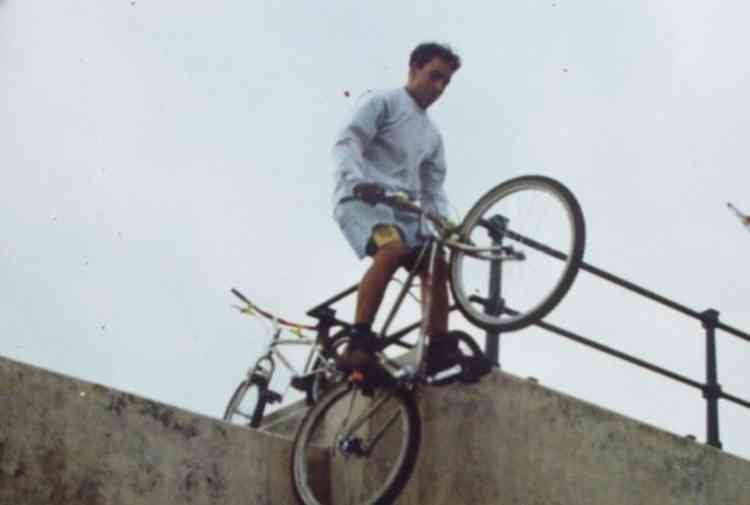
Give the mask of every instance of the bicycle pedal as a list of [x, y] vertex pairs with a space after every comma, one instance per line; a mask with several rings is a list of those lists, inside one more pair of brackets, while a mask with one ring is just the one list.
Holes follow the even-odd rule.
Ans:
[[482, 376], [473, 372], [466, 370], [459, 374], [458, 381], [464, 384], [473, 384], [478, 383]]
[[427, 378], [427, 383], [434, 386], [442, 386], [452, 384], [460, 380], [464, 370], [459, 364], [457, 364], [450, 367], [440, 370]]
[[282, 395], [277, 392], [270, 390], [266, 390], [261, 393], [267, 404], [268, 403], [279, 403], [282, 399]]
[[309, 376], [293, 377], [290, 383], [293, 388], [299, 391], [303, 392], [307, 391], [312, 387], [314, 380], [314, 375], [307, 375]]
[[470, 357], [463, 364], [459, 379], [463, 384], [471, 384], [479, 382], [479, 380], [492, 371], [493, 366], [493, 362], [485, 357]]

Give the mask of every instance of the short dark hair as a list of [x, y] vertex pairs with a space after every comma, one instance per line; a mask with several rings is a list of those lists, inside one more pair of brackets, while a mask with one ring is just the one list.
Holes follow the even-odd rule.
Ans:
[[455, 72], [461, 67], [461, 60], [459, 56], [453, 52], [450, 46], [431, 42], [426, 42], [418, 45], [411, 53], [409, 62], [410, 66], [415, 66], [419, 68], [430, 62], [433, 58], [437, 57], [448, 63]]

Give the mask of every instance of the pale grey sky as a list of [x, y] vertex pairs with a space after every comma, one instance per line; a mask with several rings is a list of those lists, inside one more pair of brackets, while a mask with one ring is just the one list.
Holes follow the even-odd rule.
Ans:
[[[750, 212], [748, 161], [750, 63], [742, 52], [750, 42], [744, 23], [750, 13], [748, 4], [710, 0], [691, 5], [676, 0], [476, 2], [469, 6], [451, 2], [328, 2], [5, 0], [0, 1], [0, 84], [7, 96], [0, 114], [0, 327], [2, 355], [136, 393], [208, 415], [220, 416], [228, 397], [258, 349], [263, 326], [230, 310], [229, 287], [238, 286], [260, 305], [305, 323], [304, 310], [358, 280], [367, 263], [356, 261], [330, 217], [330, 142], [353, 101], [365, 89], [402, 85], [409, 51], [421, 40], [447, 41], [463, 56], [464, 66], [431, 112], [445, 138], [449, 167], [447, 191], [460, 215], [487, 189], [514, 175], [542, 172], [563, 181], [579, 197], [589, 227], [586, 260], [700, 311], [716, 307], [727, 323], [749, 330], [747, 266], [750, 235], [725, 208], [727, 200]], [[504, 369], [679, 434], [705, 436], [704, 403], [700, 394], [554, 337], [528, 329], [503, 339]], [[703, 329], [697, 324], [583, 274], [549, 321], [703, 381]], [[748, 399], [750, 346], [722, 333], [719, 339], [720, 383], [731, 393]], [[726, 450], [750, 458], [750, 443], [744, 433], [750, 412], [721, 402], [722, 436]]]

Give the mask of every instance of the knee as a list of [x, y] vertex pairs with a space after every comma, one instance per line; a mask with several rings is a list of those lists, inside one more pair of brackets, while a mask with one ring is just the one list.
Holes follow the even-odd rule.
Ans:
[[380, 247], [373, 258], [375, 262], [395, 272], [403, 263], [408, 256], [410, 251], [401, 241], [395, 241]]

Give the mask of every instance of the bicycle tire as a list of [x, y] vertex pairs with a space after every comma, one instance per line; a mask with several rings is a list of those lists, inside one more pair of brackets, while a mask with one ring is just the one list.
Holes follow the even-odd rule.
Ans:
[[[361, 505], [389, 505], [399, 495], [412, 473], [420, 443], [421, 423], [413, 392], [392, 388], [376, 388], [371, 395], [364, 395], [362, 389], [349, 382], [343, 382], [334, 386], [309, 410], [298, 427], [292, 449], [291, 463], [293, 487], [299, 502], [304, 505], [322, 505], [346, 498], [346, 503]], [[350, 412], [361, 412], [380, 400], [384, 401], [379, 410], [351, 435], [344, 436], [347, 425], [357, 423]], [[368, 444], [362, 440], [364, 436], [376, 433], [382, 424], [385, 431], [365, 453]]]
[[[456, 364], [460, 366], [460, 371], [457, 373], [451, 373], [444, 376], [444, 370], [432, 372], [429, 383], [434, 386], [442, 386], [459, 382], [467, 384], [476, 382], [492, 370], [494, 364], [485, 354], [479, 345], [469, 334], [459, 330], [452, 330], [439, 339], [443, 341], [448, 340], [455, 340], [458, 350], [462, 356]], [[448, 370], [454, 369], [451, 366]]]
[[460, 330], [450, 330], [444, 338], [457, 340], [459, 348], [466, 347], [466, 350], [461, 349], [464, 354], [471, 358], [478, 358], [485, 355], [478, 343], [467, 333]]
[[[498, 331], [512, 331], [526, 327], [540, 320], [556, 307], [571, 287], [581, 265], [585, 244], [585, 224], [580, 205], [571, 191], [559, 182], [546, 176], [531, 175], [514, 178], [500, 184], [483, 195], [466, 215], [459, 230], [460, 240], [468, 245], [491, 246], [497, 244], [497, 240], [509, 242], [514, 254], [523, 253], [526, 259], [518, 262], [519, 266], [511, 268], [504, 266], [506, 260], [492, 262], [474, 258], [456, 249], [451, 252], [449, 274], [451, 291], [461, 313], [472, 323], [482, 328]], [[491, 272], [488, 276], [483, 273], [485, 268], [495, 268], [505, 285], [490, 286]], [[548, 214], [542, 217], [533, 217], [533, 212], [545, 210]], [[506, 282], [507, 273], [520, 279]], [[541, 280], [522, 279], [536, 274]], [[513, 294], [506, 294], [508, 284]], [[549, 288], [543, 286], [549, 281], [545, 277], [550, 277]], [[501, 296], [502, 302], [494, 305]], [[482, 292], [485, 296], [471, 293]]]
[[466, 357], [467, 361], [462, 364], [462, 371], [458, 378], [461, 383], [474, 383], [478, 381], [485, 375], [491, 372], [493, 366], [499, 366], [495, 362], [488, 358], [477, 342], [469, 334], [459, 330], [452, 330], [448, 335], [458, 340], [460, 350]]
[[[266, 379], [252, 373], [250, 379], [243, 380], [236, 388], [227, 405], [223, 418], [224, 421], [234, 424], [240, 424], [254, 428], [258, 428], [261, 424], [265, 409], [268, 384]], [[249, 409], [243, 409], [243, 402], [247, 397]], [[254, 396], [250, 393], [255, 390]]]

